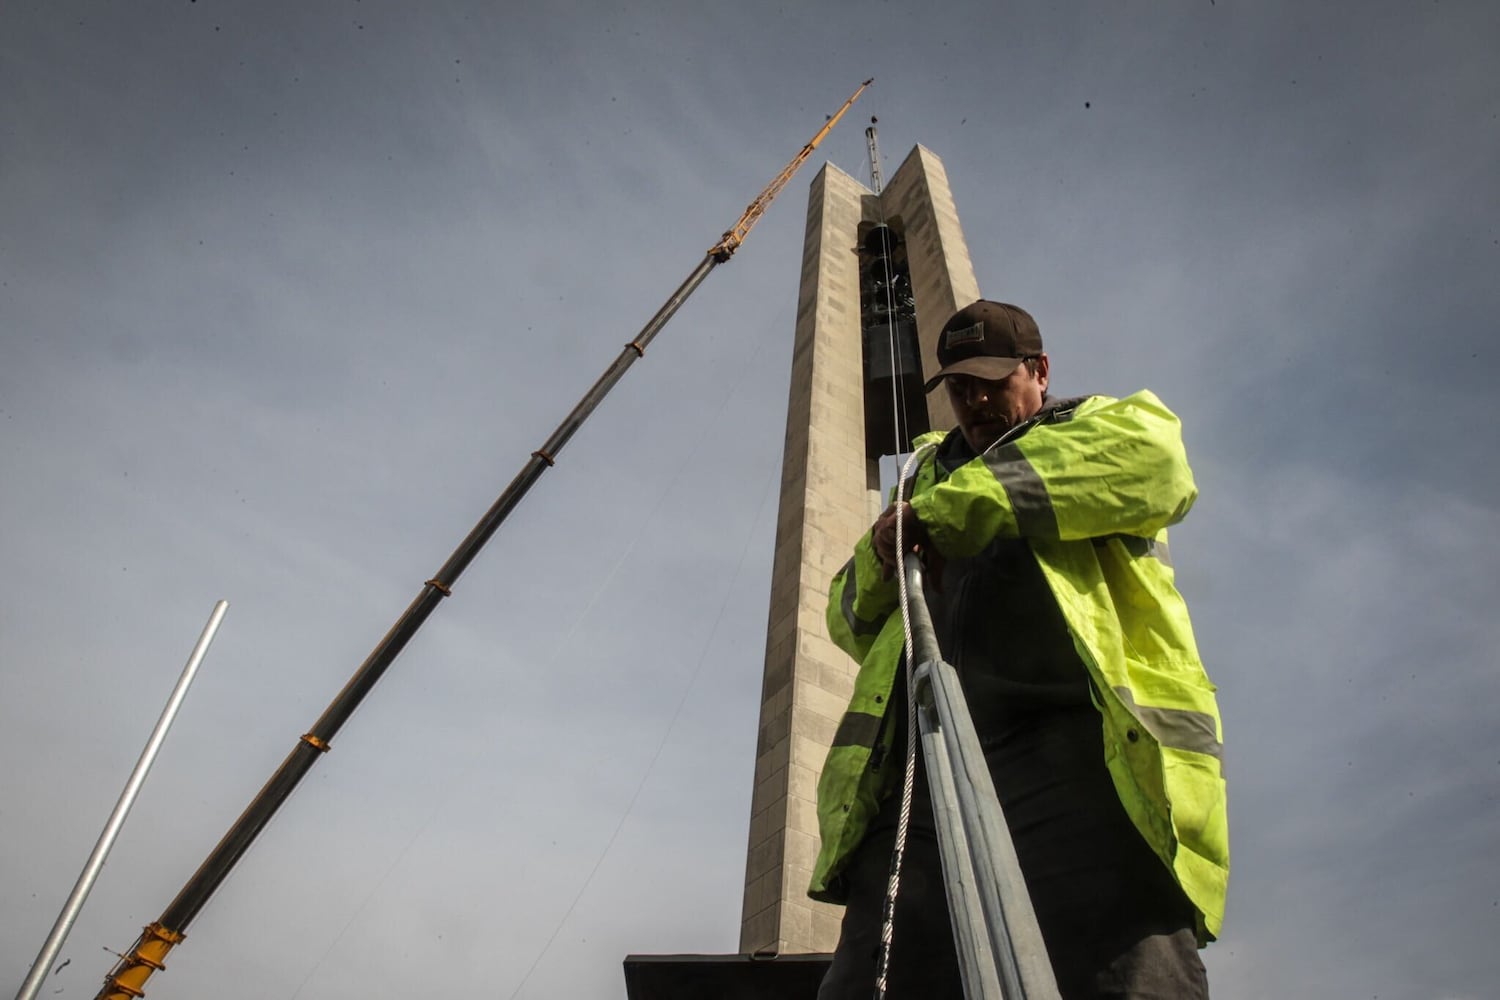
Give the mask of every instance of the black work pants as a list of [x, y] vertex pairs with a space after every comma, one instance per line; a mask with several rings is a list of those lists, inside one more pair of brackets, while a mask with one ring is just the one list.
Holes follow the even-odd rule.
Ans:
[[[1206, 1000], [1209, 991], [1194, 937], [1194, 909], [1124, 813], [1102, 760], [1099, 714], [1088, 706], [1025, 720], [985, 743], [985, 750], [1062, 996], [1067, 1000], [1090, 998]], [[887, 1000], [963, 998], [928, 790], [920, 763], [896, 909]], [[885, 804], [846, 872], [850, 891], [840, 942], [818, 1000], [868, 1000], [873, 996], [880, 949], [881, 920], [900, 803], [895, 794]]]

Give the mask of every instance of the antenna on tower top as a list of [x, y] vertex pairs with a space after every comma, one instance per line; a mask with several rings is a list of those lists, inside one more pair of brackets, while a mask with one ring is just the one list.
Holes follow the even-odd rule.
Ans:
[[883, 183], [880, 168], [880, 161], [878, 149], [876, 124], [878, 119], [874, 116], [870, 118], [871, 123], [865, 130], [870, 161], [871, 187], [876, 194], [881, 194]]

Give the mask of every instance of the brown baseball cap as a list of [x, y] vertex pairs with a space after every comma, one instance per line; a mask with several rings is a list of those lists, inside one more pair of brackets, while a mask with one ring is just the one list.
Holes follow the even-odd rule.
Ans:
[[1034, 318], [1023, 309], [1013, 305], [981, 299], [961, 309], [948, 320], [939, 336], [936, 353], [941, 369], [925, 383], [925, 391], [930, 392], [947, 376], [961, 374], [988, 380], [998, 380], [1007, 377], [1027, 358], [1036, 357], [1043, 352], [1041, 336]]

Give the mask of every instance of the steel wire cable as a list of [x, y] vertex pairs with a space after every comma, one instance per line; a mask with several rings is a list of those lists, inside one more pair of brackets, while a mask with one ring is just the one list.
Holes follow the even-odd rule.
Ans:
[[[743, 567], [754, 530], [761, 521], [770, 487], [778, 478], [779, 462], [769, 468], [752, 523], [720, 608], [683, 693], [632, 796], [616, 826], [566, 910], [509, 997], [513, 1000], [529, 981], [584, 896], [615, 843], [657, 763], [706, 661], [707, 651], [718, 630]], [[567, 625], [556, 645], [561, 650], [569, 645], [638, 546], [646, 526], [656, 519], [667, 498], [677, 493], [677, 485], [694, 465], [694, 460], [709, 442], [717, 440], [716, 429], [723, 423], [731, 402], [739, 396], [765, 346], [765, 338], [755, 338], [755, 345], [745, 362], [729, 367], [740, 375], [722, 396], [713, 418], [702, 423], [697, 440], [688, 451], [689, 460], [678, 465], [671, 480], [657, 494], [650, 510], [635, 520], [638, 528]], [[304, 976], [290, 1000], [302, 996], [308, 985], [368, 909], [373, 900], [453, 797], [451, 792], [438, 797], [425, 820], [404, 844], [325, 950]], [[772, 325], [782, 325], [789, 314], [783, 308]]]
[[901, 470], [896, 489], [896, 535], [898, 595], [903, 627], [907, 712], [907, 734], [901, 805], [891, 863], [891, 872], [882, 916], [881, 951], [876, 983], [876, 999], [881, 1000], [885, 997], [894, 932], [894, 909], [899, 890], [900, 876], [909, 826], [913, 795], [917, 740], [916, 701], [914, 695], [914, 646], [905, 573], [902, 564], [905, 548], [901, 507], [905, 503], [904, 492], [910, 471], [934, 445], [928, 444], [916, 450], [909, 456]]
[[[899, 470], [895, 492], [898, 595], [903, 627], [907, 714], [907, 733], [900, 814], [891, 859], [889, 882], [882, 912], [881, 949], [875, 988], [876, 1000], [883, 1000], [887, 990], [890, 958], [894, 939], [894, 909], [899, 892], [901, 871], [909, 827], [914, 785], [917, 738], [916, 704], [913, 695], [914, 670], [913, 659], [914, 647], [905, 574], [901, 565], [905, 552], [903, 519], [900, 515], [911, 470], [933, 446], [927, 445], [912, 452]], [[878, 201], [880, 208], [881, 247], [888, 349], [890, 362], [893, 453], [899, 455], [905, 445], [910, 426], [900, 363], [890, 233], [882, 201]]]
[[[710, 628], [687, 684], [637, 785], [619, 820], [591, 869], [535, 958], [509, 995], [508, 1000], [515, 1000], [531, 979], [580, 903], [621, 833], [665, 748], [667, 742], [700, 675], [741, 573], [773, 483], [778, 480], [779, 462], [768, 471], [751, 525], [715, 620]], [[723, 421], [730, 403], [747, 380], [765, 344], [764, 338], [757, 338], [755, 349], [747, 363], [736, 367], [741, 375], [723, 398], [715, 418], [704, 425], [698, 442], [690, 452], [694, 457], [709, 440], [717, 440], [715, 429]], [[667, 497], [676, 493], [676, 484], [695, 463], [691, 460], [679, 466], [671, 483], [659, 494], [652, 510], [641, 522], [642, 526], [653, 519]], [[639, 531], [590, 601], [590, 609], [635, 547], [640, 535]], [[588, 612], [587, 607], [574, 621], [569, 637]], [[787, 315], [783, 309], [773, 325], [779, 326]]]

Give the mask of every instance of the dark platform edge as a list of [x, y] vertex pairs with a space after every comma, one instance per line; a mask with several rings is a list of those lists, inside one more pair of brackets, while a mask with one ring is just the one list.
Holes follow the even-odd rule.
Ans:
[[828, 954], [751, 955], [745, 954], [722, 955], [629, 955], [623, 962], [628, 1000], [811, 1000], [815, 1000], [819, 985], [833, 957]]

